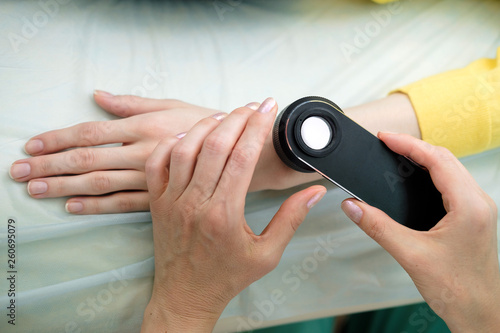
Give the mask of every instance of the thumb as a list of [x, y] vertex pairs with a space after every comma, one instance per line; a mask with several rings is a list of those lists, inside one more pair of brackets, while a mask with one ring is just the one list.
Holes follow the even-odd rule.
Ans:
[[379, 209], [371, 206], [365, 203], [355, 199], [347, 199], [342, 202], [341, 207], [345, 214], [363, 230], [367, 235], [373, 239], [399, 262], [400, 256], [406, 252], [404, 248], [408, 248], [409, 244], [415, 235], [415, 231], [404, 226], [396, 222], [385, 213]]
[[261, 234], [264, 238], [265, 236], [267, 245], [274, 247], [274, 250], [282, 253], [290, 241], [296, 231], [305, 218], [310, 209], [321, 200], [326, 193], [326, 188], [322, 186], [316, 185], [296, 193], [287, 199], [282, 205], [269, 224]]
[[110, 113], [122, 117], [128, 117], [140, 114], [189, 106], [189, 104], [173, 99], [157, 99], [147, 98], [131, 95], [114, 95], [108, 92], [98, 90], [94, 90], [94, 100], [101, 108]]

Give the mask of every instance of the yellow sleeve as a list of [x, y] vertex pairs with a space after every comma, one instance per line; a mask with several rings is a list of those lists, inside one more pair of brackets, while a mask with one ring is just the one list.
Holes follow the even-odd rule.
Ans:
[[500, 146], [500, 48], [497, 48], [497, 59], [480, 59], [461, 69], [453, 70], [430, 77], [398, 89], [394, 92], [402, 92], [408, 95], [415, 110], [423, 139], [431, 144], [443, 146], [449, 149], [457, 156], [469, 155]]

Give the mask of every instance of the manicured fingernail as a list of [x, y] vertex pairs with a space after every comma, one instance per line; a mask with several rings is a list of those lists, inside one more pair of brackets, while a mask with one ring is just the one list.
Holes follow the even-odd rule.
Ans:
[[108, 92], [100, 90], [94, 90], [94, 95], [98, 95], [102, 97], [107, 98], [114, 97], [114, 95]]
[[380, 138], [381, 135], [394, 135], [399, 133], [387, 131], [380, 131], [377, 133], [377, 137]]
[[188, 132], [182, 132], [178, 134], [175, 136], [179, 139], [182, 139], [187, 133]]
[[229, 114], [222, 112], [218, 113], [217, 113], [211, 116], [213, 118], [219, 121], [221, 121]]
[[30, 181], [27, 186], [28, 192], [31, 195], [43, 194], [44, 193], [48, 190], [48, 186], [46, 182], [40, 181]]
[[26, 143], [24, 149], [27, 154], [35, 154], [40, 152], [44, 149], [44, 145], [42, 141], [38, 139], [33, 139], [35, 140], [31, 140]]
[[276, 102], [273, 98], [269, 97], [262, 103], [258, 109], [258, 112], [263, 113], [267, 113], [271, 111], [276, 104]]
[[256, 102], [252, 102], [244, 106], [246, 107], [256, 111], [259, 108], [260, 104]]
[[67, 202], [65, 206], [65, 210], [69, 213], [77, 213], [83, 210], [83, 205], [81, 202], [73, 201], [71, 202]]
[[317, 193], [308, 201], [307, 205], [308, 209], [310, 209], [316, 205], [324, 196], [326, 193], [326, 191], [321, 191]]
[[26, 163], [19, 163], [17, 164], [13, 164], [9, 170], [9, 174], [12, 179], [16, 179], [28, 176], [30, 174], [31, 170], [30, 164]]
[[363, 215], [363, 212], [361, 208], [350, 200], [349, 200], [342, 202], [341, 207], [344, 212], [353, 222], [358, 223], [359, 223]]

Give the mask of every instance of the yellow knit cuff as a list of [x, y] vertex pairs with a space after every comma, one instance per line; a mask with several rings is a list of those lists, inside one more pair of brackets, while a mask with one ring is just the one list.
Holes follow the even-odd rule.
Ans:
[[407, 94], [415, 110], [423, 140], [435, 145], [443, 146], [449, 149], [457, 156], [465, 156], [496, 147], [500, 145], [500, 70], [493, 59], [481, 59], [462, 69], [447, 72], [419, 81], [396, 90]]

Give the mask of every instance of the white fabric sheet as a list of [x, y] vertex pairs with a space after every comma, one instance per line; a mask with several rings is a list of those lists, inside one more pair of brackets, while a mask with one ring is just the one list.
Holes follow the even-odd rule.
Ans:
[[[8, 169], [13, 161], [25, 157], [23, 146], [27, 139], [39, 133], [85, 121], [113, 119], [95, 105], [91, 98], [93, 89], [158, 98], [175, 98], [225, 111], [272, 95], [282, 107], [302, 96], [315, 95], [327, 97], [344, 108], [382, 97], [396, 87], [439, 72], [463, 66], [480, 57], [494, 57], [496, 48], [500, 45], [499, 25], [500, 1], [403, 1], [398, 5], [377, 5], [367, 0], [184, 1], [4, 0], [0, 4], [0, 258], [0, 332], [37, 332], [138, 332], [151, 289], [153, 273], [153, 248], [149, 213], [84, 216], [73, 216], [64, 211], [65, 198], [38, 200], [28, 197], [25, 184], [16, 183], [9, 178]], [[408, 276], [393, 259], [346, 218], [338, 206], [347, 195], [330, 185], [328, 194], [310, 214], [288, 247], [278, 268], [246, 289], [232, 301], [222, 315], [216, 331], [232, 331], [422, 301]], [[462, 160], [483, 188], [500, 204], [500, 152], [496, 150]], [[286, 191], [267, 191], [249, 195], [246, 216], [251, 227], [259, 233], [286, 197], [297, 189]], [[7, 227], [9, 218], [15, 220], [17, 237], [16, 288], [16, 327], [7, 323], [8, 306]]]

